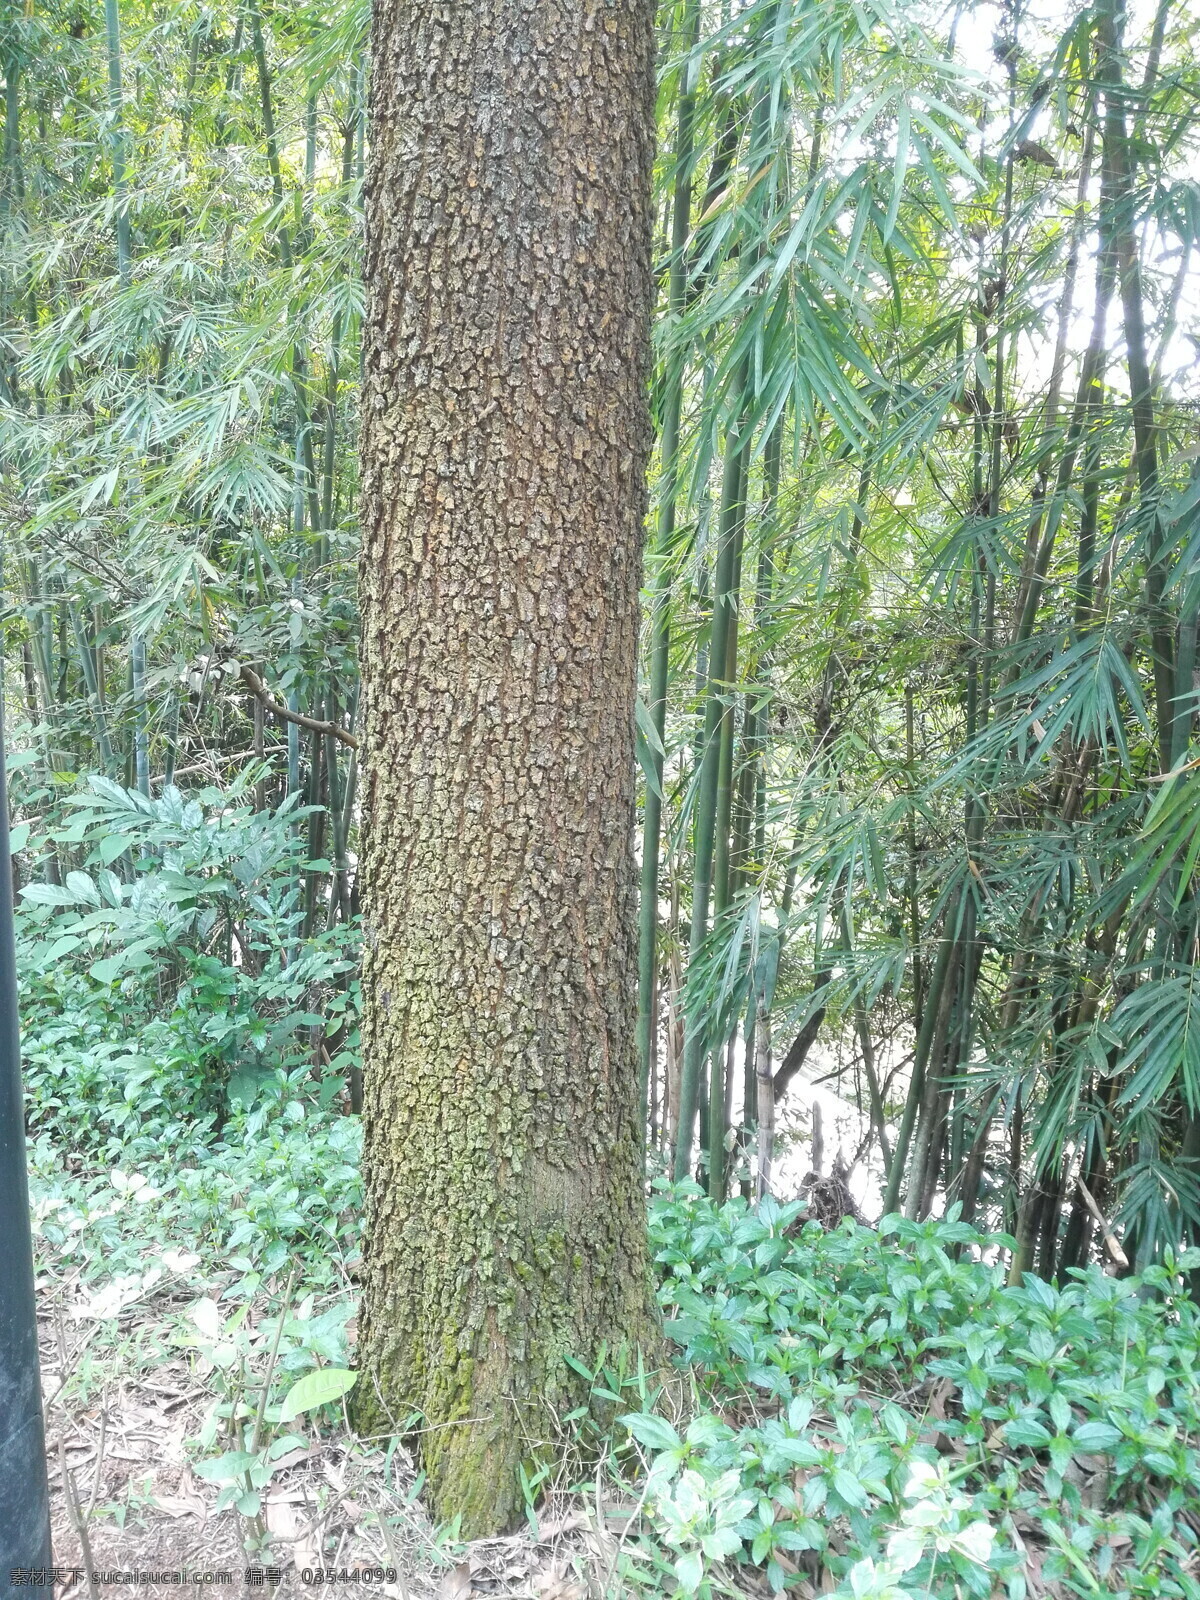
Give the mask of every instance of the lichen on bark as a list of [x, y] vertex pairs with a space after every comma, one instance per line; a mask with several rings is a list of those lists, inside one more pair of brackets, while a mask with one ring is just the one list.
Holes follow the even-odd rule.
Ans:
[[434, 1509], [476, 1535], [503, 1527], [519, 1509], [516, 1464], [538, 1456], [581, 1382], [563, 1358], [650, 1337], [635, 1042], [633, 713], [648, 424], [649, 198], [653, 121], [653, 5], [636, 0], [375, 0], [365, 280], [361, 598], [365, 789], [363, 1016], [367, 1233], [357, 1409], [363, 1427], [399, 1426], [416, 1411]]

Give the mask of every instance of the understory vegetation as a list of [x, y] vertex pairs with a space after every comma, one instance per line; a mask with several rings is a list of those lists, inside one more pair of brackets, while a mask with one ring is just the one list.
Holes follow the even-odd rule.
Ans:
[[[1093, 1264], [1061, 1284], [1005, 1285], [1005, 1239], [981, 1235], [953, 1216], [920, 1224], [892, 1216], [877, 1231], [848, 1219], [832, 1231], [806, 1219], [803, 1202], [713, 1203], [694, 1182], [657, 1181], [649, 1224], [672, 1367], [648, 1371], [634, 1351], [618, 1350], [589, 1377], [592, 1405], [564, 1419], [560, 1469], [531, 1471], [525, 1486], [530, 1551], [565, 1526], [590, 1535], [565, 1545], [541, 1594], [836, 1594], [848, 1600], [918, 1600], [924, 1596], [1197, 1596], [1200, 1592], [1200, 1320], [1185, 1279], [1200, 1263], [1194, 1250], [1134, 1278], [1109, 1277]], [[260, 1559], [324, 1565], [358, 1533], [357, 1560], [393, 1565], [425, 1594], [454, 1593], [458, 1574], [478, 1570], [453, 1527], [434, 1531], [419, 1515], [420, 1477], [395, 1439], [355, 1446], [341, 1415], [352, 1374], [359, 1196], [356, 1122], [310, 1102], [269, 1097], [257, 1111], [239, 1110], [192, 1160], [145, 1154], [137, 1164], [64, 1176], [62, 1150], [44, 1136], [32, 1141], [35, 1222], [43, 1296], [87, 1332], [55, 1402], [93, 1415], [118, 1381], [161, 1378], [182, 1351], [194, 1409], [182, 1449], [192, 1476], [237, 1521], [239, 1547]], [[187, 1471], [157, 1455], [119, 1492], [92, 1498], [92, 1540], [119, 1528], [136, 1552], [162, 1506], [178, 1508]], [[278, 1500], [322, 1447], [357, 1451], [377, 1480], [397, 1487], [389, 1501], [331, 1517], [316, 1492]], [[314, 1538], [272, 1512], [307, 1501]]]
[[[471, 1546], [422, 1515], [418, 1414], [364, 1443], [347, 1426], [362, 1248], [357, 563], [361, 185], [367, 158], [366, 5], [277, 6], [258, 0], [41, 0], [0, 15], [0, 633], [30, 1161], [60, 1536], [128, 1553], [218, 1507], [237, 1550], [287, 1563], [395, 1566], [412, 1595], [838, 1595], [844, 1600], [1200, 1596], [1200, 745], [1197, 741], [1200, 471], [1196, 17], [1187, 6], [927, 5], [910, 0], [668, 0], [661, 6], [653, 468], [640, 703], [640, 1020], [650, 1233], [669, 1361], [619, 1349], [580, 1371], [592, 1398], [523, 1469], [527, 1553]], [[845, 1165], [878, 1181], [867, 1219], [820, 1214], [780, 1176], [777, 1120], [819, 1085], [855, 1109], [862, 1132]], [[122, 1477], [106, 1449], [107, 1418], [169, 1371], [183, 1388], [170, 1456]]]
[[[672, 1365], [648, 1371], [635, 1351], [615, 1350], [590, 1380], [592, 1405], [563, 1420], [562, 1465], [532, 1467], [525, 1485], [531, 1562], [545, 1526], [571, 1528], [543, 1593], [571, 1596], [576, 1575], [608, 1594], [835, 1594], [856, 1600], [933, 1596], [1200, 1596], [1200, 1313], [1188, 1290], [1200, 1253], [1190, 1249], [1137, 1277], [1108, 1276], [1095, 1262], [1057, 1282], [1006, 1283], [1013, 1239], [980, 1234], [956, 1217], [823, 1227], [800, 1200], [714, 1203], [693, 1180], [655, 1180], [649, 1228]], [[121, 1535], [135, 1552], [162, 1506], [224, 1507], [250, 1556], [323, 1565], [358, 1531], [358, 1569], [376, 1559], [440, 1594], [472, 1565], [454, 1528], [430, 1529], [419, 1515], [420, 1476], [396, 1438], [356, 1447], [341, 1408], [352, 1382], [361, 1214], [359, 1121], [341, 1105], [355, 1048], [352, 983], [331, 1022], [301, 1009], [308, 988], [336, 982], [352, 961], [324, 936], [280, 975], [300, 915], [293, 819], [229, 803], [150, 801], [97, 779], [79, 807], [84, 843], [116, 839], [140, 861], [135, 894], [103, 866], [29, 898], [20, 920], [35, 1229], [41, 1289], [69, 1349], [56, 1406], [93, 1417], [121, 1382], [158, 1381], [182, 1360], [192, 1404], [178, 1462], [147, 1459], [145, 1472], [92, 1497], [90, 1539]], [[311, 1539], [277, 1513], [322, 1448], [361, 1451], [360, 1471], [397, 1486], [390, 1499], [339, 1520], [312, 1494]], [[222, 917], [247, 933], [253, 973], [190, 946]], [[88, 945], [87, 968], [69, 969], [79, 941]], [[413, 1416], [396, 1419], [397, 1437], [421, 1427]]]

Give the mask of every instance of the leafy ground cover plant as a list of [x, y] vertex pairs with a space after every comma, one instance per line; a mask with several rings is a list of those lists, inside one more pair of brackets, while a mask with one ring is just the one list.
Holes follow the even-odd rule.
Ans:
[[[835, 1593], [847, 1600], [1114, 1596], [1194, 1599], [1200, 1592], [1200, 1327], [1183, 1285], [1190, 1254], [1137, 1280], [1078, 1272], [1066, 1285], [1004, 1285], [1003, 1239], [978, 1234], [956, 1219], [822, 1230], [797, 1205], [713, 1203], [692, 1184], [658, 1187], [649, 1216], [665, 1317], [678, 1371], [663, 1387], [622, 1351], [595, 1378], [596, 1404], [567, 1423], [600, 1467], [585, 1495], [564, 1498], [565, 1482], [530, 1484], [529, 1548], [556, 1526], [581, 1527], [600, 1553], [587, 1558], [600, 1594], [697, 1596]], [[274, 1548], [259, 1519], [281, 1474], [303, 1474], [294, 1435], [336, 1443], [343, 1433], [338, 1406], [299, 1387], [322, 1371], [345, 1384], [358, 1229], [357, 1120], [301, 1105], [237, 1113], [205, 1162], [65, 1175], [45, 1134], [34, 1145], [39, 1247], [44, 1271], [82, 1296], [84, 1320], [99, 1330], [71, 1383], [86, 1404], [112, 1376], [159, 1372], [167, 1350], [189, 1350], [200, 1409], [184, 1443], [198, 1493], [224, 1501], [257, 1549]], [[474, 1559], [449, 1529], [438, 1550], [456, 1569]], [[295, 1424], [306, 1395], [317, 1407], [318, 1433]], [[600, 1500], [620, 1515], [593, 1528]], [[128, 1343], [136, 1323], [146, 1348]]]
[[1000, 1255], [1013, 1241], [977, 1233], [955, 1217], [919, 1223], [888, 1216], [876, 1231], [848, 1221], [830, 1233], [804, 1219], [801, 1205], [713, 1203], [693, 1184], [659, 1187], [650, 1215], [667, 1329], [695, 1383], [690, 1420], [637, 1411], [624, 1418], [646, 1472], [645, 1505], [683, 1595], [721, 1594], [748, 1568], [761, 1568], [771, 1590], [881, 1600], [937, 1596], [1200, 1596], [1200, 1321], [1182, 1276], [1200, 1260], [1193, 1250], [1136, 1278], [1113, 1278], [1092, 1267], [1056, 1287], [1027, 1276], [1021, 1287], [1007, 1287]]
[[245, 1296], [254, 1293], [265, 1280], [298, 1265], [321, 1286], [349, 1270], [357, 1253], [361, 1195], [358, 1166], [360, 1136], [357, 1119], [334, 1117], [293, 1100], [279, 1116], [239, 1112], [202, 1157], [182, 1158], [170, 1148], [134, 1173], [121, 1168], [64, 1175], [60, 1158], [46, 1134], [33, 1142], [31, 1185], [37, 1236], [58, 1270], [76, 1273], [84, 1284], [99, 1286], [141, 1269], [154, 1251], [185, 1251], [210, 1271], [232, 1273]]

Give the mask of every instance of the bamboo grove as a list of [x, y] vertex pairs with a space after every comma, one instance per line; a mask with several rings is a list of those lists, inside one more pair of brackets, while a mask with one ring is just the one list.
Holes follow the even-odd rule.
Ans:
[[[1019, 1], [945, 9], [908, 0], [674, 0], [661, 8], [654, 501], [647, 529], [643, 689], [637, 712], [643, 784], [639, 1034], [651, 1165], [700, 1177], [714, 1195], [770, 1179], [772, 1128], [791, 1084], [836, 1057], [839, 1092], [861, 1105], [887, 1208], [920, 1217], [949, 1203], [1016, 1236], [1013, 1271], [1063, 1272], [1106, 1247], [1141, 1265], [1200, 1229], [1200, 1044], [1196, 660], [1200, 591], [1200, 418], [1197, 411], [1197, 24], [1184, 4], [1063, 6], [1054, 27]], [[68, 802], [88, 772], [146, 795], [202, 787], [294, 813], [310, 866], [297, 888], [297, 939], [356, 919], [355, 569], [360, 197], [365, 141], [364, 10], [130, 0], [30, 2], [5, 14], [0, 376], [5, 690], [10, 719], [23, 718], [15, 801], [38, 841], [18, 859], [22, 881], [60, 882], [81, 861]]]

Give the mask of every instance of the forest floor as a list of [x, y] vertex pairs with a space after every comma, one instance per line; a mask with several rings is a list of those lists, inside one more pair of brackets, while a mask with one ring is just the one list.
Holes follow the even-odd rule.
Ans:
[[[32, 1184], [56, 1566], [70, 1574], [55, 1600], [98, 1600], [116, 1587], [151, 1597], [206, 1586], [226, 1597], [383, 1594], [396, 1600], [621, 1600], [703, 1592], [761, 1600], [783, 1589], [798, 1600], [1001, 1594], [1033, 1600], [1124, 1594], [1131, 1600], [1200, 1600], [1200, 1388], [1196, 1385], [1200, 1327], [1185, 1275], [1200, 1264], [1191, 1254], [1142, 1278], [1117, 1278], [1094, 1264], [1059, 1288], [1031, 1277], [1012, 1287], [995, 1255], [1001, 1236], [979, 1234], [955, 1217], [859, 1226], [834, 1177], [812, 1184], [801, 1201], [714, 1205], [695, 1183], [654, 1186], [649, 1231], [680, 1371], [666, 1384], [615, 1359], [592, 1375], [595, 1411], [577, 1437], [603, 1452], [599, 1465], [564, 1467], [561, 1494], [528, 1484], [527, 1524], [506, 1537], [467, 1544], [427, 1516], [418, 1467], [400, 1438], [357, 1440], [342, 1409], [353, 1366], [358, 1255], [335, 1227], [346, 1192], [332, 1171], [318, 1229], [288, 1242], [267, 1232], [243, 1255], [237, 1198], [222, 1188], [204, 1201], [209, 1168], [157, 1190], [143, 1169], [61, 1172], [41, 1150]], [[294, 1191], [313, 1182], [284, 1136], [274, 1154], [291, 1186], [271, 1199], [275, 1224], [301, 1232]], [[308, 1130], [330, 1168], [347, 1118]], [[566, 1494], [584, 1476], [601, 1486]]]
[[[132, 1307], [107, 1324], [81, 1318], [68, 1289], [42, 1295], [40, 1326], [55, 1564], [66, 1580], [56, 1585], [56, 1600], [94, 1600], [118, 1583], [115, 1573], [147, 1575], [133, 1586], [139, 1596], [178, 1595], [180, 1582], [199, 1582], [220, 1596], [283, 1595], [391, 1596], [399, 1600], [461, 1600], [501, 1595], [509, 1600], [586, 1600], [605, 1591], [596, 1580], [611, 1562], [614, 1537], [603, 1530], [604, 1510], [563, 1504], [541, 1517], [538, 1529], [469, 1544], [440, 1542], [419, 1501], [419, 1475], [403, 1447], [359, 1443], [346, 1428], [279, 1457], [264, 1496], [260, 1526], [230, 1507], [215, 1512], [216, 1488], [193, 1474], [185, 1441], [197, 1437], [213, 1400], [182, 1353], [164, 1361], [170, 1321], [186, 1304], [168, 1295]], [[86, 1570], [98, 1575], [90, 1589]]]
[[[615, 1575], [630, 1514], [616, 1490], [599, 1503], [553, 1494], [526, 1526], [504, 1538], [466, 1544], [435, 1528], [421, 1501], [421, 1478], [412, 1454], [397, 1440], [361, 1442], [328, 1405], [319, 1428], [305, 1419], [272, 1428], [283, 1452], [272, 1463], [257, 1519], [218, 1503], [221, 1486], [203, 1475], [227, 1444], [228, 1421], [214, 1421], [214, 1407], [259, 1404], [274, 1316], [304, 1316], [318, 1365], [351, 1366], [357, 1296], [352, 1255], [319, 1269], [303, 1250], [266, 1267], [267, 1245], [228, 1247], [224, 1236], [243, 1214], [237, 1194], [298, 1183], [291, 1146], [274, 1153], [283, 1178], [229, 1169], [213, 1215], [180, 1204], [166, 1170], [138, 1160], [111, 1170], [53, 1147], [41, 1150], [33, 1184], [43, 1383], [56, 1569], [64, 1573], [56, 1600], [97, 1600], [118, 1581], [89, 1585], [85, 1573], [150, 1575], [132, 1587], [147, 1596], [179, 1592], [177, 1574], [216, 1575], [209, 1585], [223, 1594], [382, 1594], [402, 1600], [605, 1600], [629, 1592]], [[779, 1169], [802, 1172], [810, 1154], [810, 1112], [806, 1106], [780, 1126]], [[826, 1094], [830, 1147], [854, 1149], [859, 1132], [845, 1105]], [[208, 1343], [196, 1337], [195, 1314], [207, 1302], [215, 1324]], [[320, 1163], [328, 1173], [341, 1158], [322, 1144]], [[318, 1329], [331, 1322], [333, 1344], [321, 1345]], [[274, 1395], [287, 1378], [277, 1370]]]

